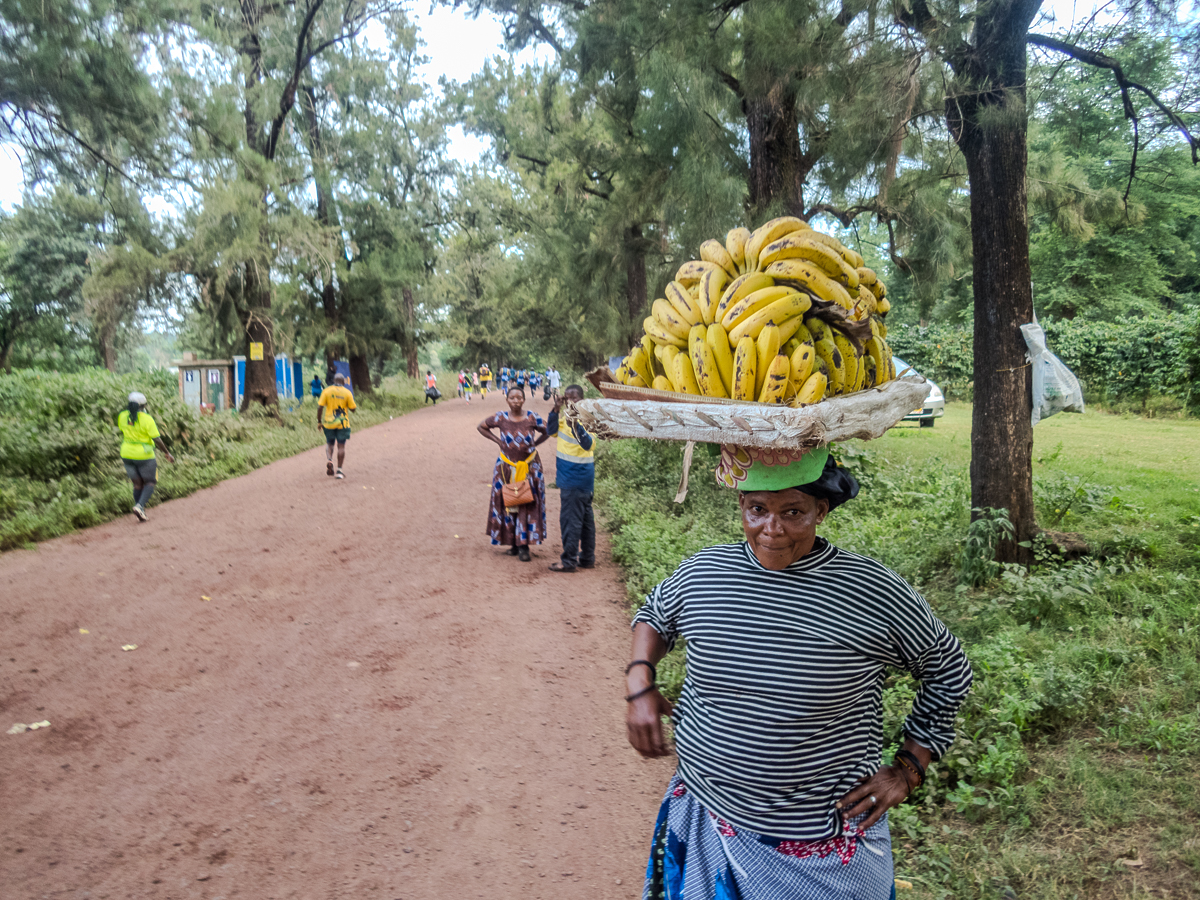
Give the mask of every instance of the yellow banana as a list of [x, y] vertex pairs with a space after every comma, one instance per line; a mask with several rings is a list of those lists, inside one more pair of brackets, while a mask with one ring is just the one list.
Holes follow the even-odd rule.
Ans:
[[804, 341], [798, 344], [789, 357], [791, 376], [795, 393], [799, 393], [800, 389], [813, 371], [815, 355], [815, 348], [810, 342]]
[[733, 384], [731, 394], [734, 400], [755, 400], [754, 390], [756, 379], [757, 352], [755, 342], [749, 337], [743, 339], [737, 344], [734, 356]]
[[726, 312], [733, 306], [752, 293], [774, 285], [774, 279], [761, 273], [753, 272], [740, 276], [728, 285], [714, 310], [713, 321], [721, 322]]
[[832, 396], [838, 395], [845, 384], [845, 369], [841, 354], [833, 340], [829, 338], [818, 339], [814, 346], [815, 354], [825, 363], [828, 380], [828, 394]]
[[822, 300], [835, 303], [849, 311], [853, 305], [849, 294], [845, 288], [809, 262], [795, 259], [783, 259], [774, 262], [767, 266], [765, 272], [775, 278], [777, 282], [796, 281], [804, 285]]
[[865, 309], [868, 315], [872, 315], [876, 313], [877, 309], [877, 301], [873, 294], [867, 286], [860, 284], [858, 291], [858, 301], [857, 305]]
[[840, 240], [833, 236], [813, 230], [812, 233], [813, 238], [834, 250], [839, 255], [846, 249]]
[[787, 357], [782, 354], [778, 354], [769, 361], [763, 381], [762, 388], [758, 396], [758, 403], [782, 403], [790, 381], [790, 363]]
[[874, 388], [877, 384], [878, 370], [875, 358], [869, 354], [865, 354], [863, 358], [864, 368], [866, 375], [864, 382], [864, 388]]
[[819, 340], [828, 339], [832, 342], [832, 330], [823, 320], [813, 317], [805, 319], [805, 325], [814, 343]]
[[665, 290], [665, 297], [678, 314], [690, 327], [701, 323], [702, 317], [698, 304], [691, 296], [686, 286], [677, 280], [669, 283]]
[[870, 289], [877, 300], [882, 301], [886, 295], [886, 285], [880, 280], [869, 286]]
[[856, 291], [859, 284], [858, 272], [844, 260], [838, 251], [813, 238], [818, 232], [806, 231], [789, 234], [765, 246], [759, 254], [758, 268], [765, 269], [770, 263], [784, 259], [802, 259], [810, 262], [831, 278], [839, 281], [852, 291]]
[[733, 376], [734, 363], [733, 356], [727, 333], [719, 323], [714, 323], [708, 326], [706, 338], [713, 351], [722, 382], [728, 396], [732, 396]]
[[698, 387], [703, 395], [711, 397], [728, 397], [722, 381], [717, 361], [713, 349], [707, 341], [707, 328], [701, 324], [693, 328], [689, 340], [689, 355]]
[[678, 347], [685, 347], [687, 342], [685, 337], [679, 337], [664, 328], [654, 316], [647, 316], [643, 322], [643, 331], [656, 342], [664, 345], [669, 344]]
[[722, 268], [727, 274], [729, 278], [736, 278], [739, 273], [736, 262], [721, 242], [713, 239], [709, 239], [703, 242], [700, 248], [701, 260], [713, 263]]
[[725, 239], [725, 246], [727, 251], [740, 271], [745, 272], [745, 245], [752, 235], [748, 228], [740, 227], [729, 230]]
[[739, 323], [763, 308], [781, 299], [799, 294], [795, 288], [784, 286], [774, 285], [756, 291], [746, 296], [742, 300], [728, 308], [721, 320], [721, 324], [729, 331], [736, 327]]
[[697, 395], [701, 394], [688, 354], [681, 352], [674, 359], [675, 374], [674, 381], [679, 392]]
[[671, 390], [679, 392], [679, 389], [675, 381], [675, 371], [674, 358], [680, 354], [680, 349], [672, 345], [665, 345], [662, 349], [662, 353], [660, 358], [663, 366], [665, 376], [671, 384]]
[[683, 264], [676, 273], [675, 280], [687, 287], [691, 287], [698, 283], [705, 272], [717, 264], [702, 260], [691, 260]]
[[703, 325], [711, 325], [715, 320], [714, 314], [730, 276], [723, 268], [709, 270], [703, 275], [699, 284], [697, 300], [701, 313]]
[[789, 342], [803, 325], [802, 315], [798, 314], [779, 323], [781, 342], [785, 343]]
[[763, 327], [770, 323], [778, 324], [781, 330], [781, 341], [789, 339], [795, 334], [802, 322], [801, 316], [811, 307], [811, 300], [804, 294], [795, 293], [779, 299], [747, 317], [729, 331], [731, 343], [735, 343], [747, 335], [753, 338], [757, 338]]
[[860, 283], [868, 287], [868, 288], [879, 280], [876, 274], [872, 269], [860, 265], [857, 269], [860, 279]]
[[756, 396], [761, 394], [764, 381], [771, 363], [779, 353], [781, 345], [779, 327], [772, 323], [764, 326], [757, 337], [756, 375], [755, 392]]
[[788, 356], [790, 360], [792, 354], [799, 345], [800, 341], [795, 337], [791, 337], [785, 341], [781, 347], [781, 352]]
[[623, 359], [621, 363], [613, 374], [615, 381], [620, 384], [629, 385], [635, 375], [628, 364], [628, 356]]
[[865, 342], [866, 357], [872, 360], [872, 367], [875, 372], [875, 383], [881, 383], [880, 374], [886, 375], [887, 369], [886, 359], [882, 347], [882, 341], [877, 337], [874, 336]]
[[861, 255], [852, 248], [844, 247], [841, 255], [848, 265], [856, 269], [863, 266], [865, 261]]
[[797, 391], [796, 402], [803, 405], [808, 405], [820, 402], [825, 396], [828, 382], [826, 376], [819, 372], [814, 372], [804, 383], [801, 388]]
[[652, 387], [657, 390], [666, 391], [673, 391], [673, 387], [671, 383], [665, 375], [659, 375], [655, 377]]
[[835, 331], [833, 340], [842, 357], [845, 371], [845, 393], [853, 393], [858, 383], [859, 367], [859, 358], [852, 343], [842, 333]]
[[882, 320], [877, 317], [870, 317], [869, 323], [873, 337], [878, 338], [882, 344], [883, 337], [881, 331], [882, 327]]
[[812, 343], [814, 342], [814, 338], [807, 326], [805, 322], [801, 322], [794, 335], [795, 341]]
[[659, 297], [652, 305], [652, 315], [661, 327], [677, 337], [686, 338], [691, 328], [667, 300]]
[[656, 352], [656, 345], [650, 336], [643, 334], [640, 340], [640, 342], [645, 354], [647, 366], [650, 369], [651, 383], [656, 375], [663, 374], [660, 361]]
[[890, 302], [884, 297], [876, 301], [876, 311], [881, 316], [886, 315], [890, 310]]
[[789, 233], [800, 230], [810, 231], [808, 224], [801, 219], [794, 217], [781, 217], [768, 221], [753, 232], [745, 247], [745, 259], [747, 271], [752, 271], [758, 268], [758, 256], [761, 249], [768, 244]]
[[639, 344], [630, 352], [628, 364], [631, 368], [642, 381], [644, 387], [653, 383], [653, 376], [643, 347]]
[[633, 378], [628, 382], [629, 386], [638, 387], [649, 387], [649, 384], [638, 374], [634, 373]]

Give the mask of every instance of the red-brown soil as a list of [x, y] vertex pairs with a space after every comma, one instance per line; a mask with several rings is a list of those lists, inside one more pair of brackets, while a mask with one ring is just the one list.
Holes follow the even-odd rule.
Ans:
[[[450, 400], [352, 435], [344, 482], [328, 478], [318, 449], [152, 510], [142, 526], [131, 517], [0, 558], [0, 898], [351, 898], [416, 900], [639, 897], [653, 817], [672, 764], [640, 760], [624, 740], [622, 669], [630, 638], [620, 575], [602, 547], [597, 569], [563, 576], [546, 571], [558, 555], [557, 492], [549, 491], [550, 540], [526, 564], [505, 555], [483, 535], [494, 450], [473, 428], [503, 401], [494, 394], [481, 404]], [[45, 720], [49, 729], [4, 735], [11, 724]], [[550, 442], [541, 448], [549, 480], [555, 460]]]

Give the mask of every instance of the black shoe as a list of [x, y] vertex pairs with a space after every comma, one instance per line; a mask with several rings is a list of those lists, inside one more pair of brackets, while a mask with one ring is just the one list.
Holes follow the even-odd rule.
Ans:
[[514, 545], [506, 551], [506, 555], [512, 556], [516, 556], [520, 553], [518, 547]]
[[571, 566], [565, 566], [560, 561], [552, 564], [548, 567], [550, 571], [565, 573], [570, 573], [575, 571], [577, 567]]
[[528, 562], [531, 558], [529, 549], [527, 545], [523, 545], [518, 548], [518, 554], [520, 561]]
[[595, 562], [584, 563], [582, 561], [577, 567], [584, 569], [595, 569]]

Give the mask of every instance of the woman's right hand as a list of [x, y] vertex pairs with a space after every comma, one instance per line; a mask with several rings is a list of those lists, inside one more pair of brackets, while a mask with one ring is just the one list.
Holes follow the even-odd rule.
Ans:
[[647, 757], [661, 757], [667, 755], [670, 751], [665, 738], [662, 717], [670, 715], [673, 709], [672, 703], [656, 689], [627, 703], [627, 734], [629, 742], [640, 755]]

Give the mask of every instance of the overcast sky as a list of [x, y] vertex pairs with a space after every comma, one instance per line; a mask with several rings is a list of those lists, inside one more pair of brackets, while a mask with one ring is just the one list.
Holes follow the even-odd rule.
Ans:
[[[441, 75], [455, 81], [464, 81], [480, 70], [487, 59], [501, 53], [502, 28], [494, 16], [484, 14], [472, 21], [462, 11], [452, 11], [440, 5], [429, 8], [427, 0], [418, 0], [408, 15], [419, 27], [425, 46], [424, 52], [430, 61], [423, 70], [424, 81], [435, 88]], [[15, 154], [9, 145], [0, 144], [0, 205], [7, 209], [20, 202], [22, 187], [21, 171]], [[1047, 0], [1042, 9], [1054, 14], [1058, 22], [1047, 31], [1060, 31], [1069, 23], [1083, 18], [1095, 6], [1095, 0]], [[478, 160], [486, 148], [486, 143], [462, 133], [461, 128], [452, 130], [451, 155], [462, 161]], [[537, 56], [527, 51], [518, 61], [533, 61]], [[1200, 5], [1200, 0], [1191, 3], [1193, 16]], [[542, 51], [541, 58], [548, 58], [548, 51]]]
[[[423, 79], [434, 89], [442, 75], [454, 81], [464, 81], [480, 70], [487, 59], [504, 52], [501, 45], [503, 33], [502, 27], [492, 15], [482, 15], [473, 21], [460, 11], [456, 12], [439, 5], [430, 10], [425, 1], [420, 0], [409, 12], [409, 17], [419, 26], [422, 39], [425, 43], [424, 54], [431, 60], [422, 70]], [[10, 145], [0, 144], [0, 205], [9, 210], [20, 202], [22, 193], [22, 175], [16, 155]], [[486, 143], [455, 128], [452, 133], [451, 154], [462, 161], [478, 160], [486, 148]], [[532, 52], [520, 55], [519, 59], [533, 61], [536, 57]]]

